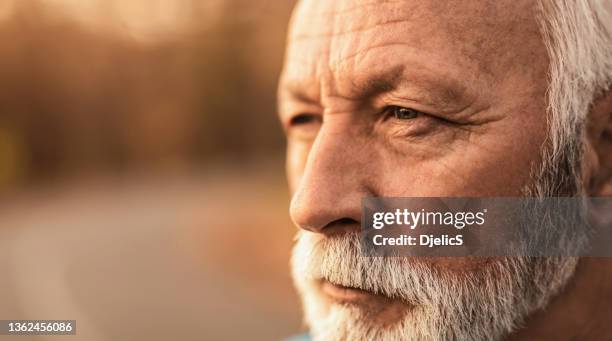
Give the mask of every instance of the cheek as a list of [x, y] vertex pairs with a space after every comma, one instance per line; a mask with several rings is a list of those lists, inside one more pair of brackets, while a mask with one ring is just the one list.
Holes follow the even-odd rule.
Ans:
[[[442, 143], [425, 138], [421, 144], [411, 143], [406, 152], [394, 156], [387, 152], [385, 171], [394, 170], [386, 181], [395, 185], [397, 189], [393, 194], [397, 196], [462, 196], [522, 196], [525, 186], [533, 184], [532, 173], [541, 165], [543, 147], [547, 133], [547, 127], [544, 113], [546, 107], [534, 105], [516, 106], [508, 106], [504, 108], [496, 108], [494, 112], [502, 112], [503, 119], [479, 126], [475, 126], [465, 134], [455, 134], [452, 140]], [[402, 186], [400, 179], [413, 179]]]
[[492, 134], [488, 136], [479, 136], [471, 139], [454, 141], [448, 147], [427, 143], [409, 146], [400, 154], [385, 151], [377, 172], [380, 177], [378, 184], [379, 194], [383, 196], [432, 196], [436, 197], [461, 196], [465, 197], [498, 196], [520, 196], [524, 187], [531, 182], [532, 169], [540, 163], [542, 138], [532, 136], [521, 136], [498, 134]]

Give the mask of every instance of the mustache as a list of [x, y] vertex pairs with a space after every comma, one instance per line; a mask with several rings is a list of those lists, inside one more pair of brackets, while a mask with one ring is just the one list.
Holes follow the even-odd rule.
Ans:
[[[299, 231], [292, 257], [292, 267], [295, 279], [299, 278], [311, 283], [326, 281], [340, 286], [356, 288], [380, 295], [414, 304], [424, 304], [423, 299], [429, 283], [448, 281], [445, 274], [438, 272], [435, 268], [401, 257], [373, 257], [363, 255], [361, 249], [361, 241], [358, 233], [350, 233], [339, 236], [321, 238], [312, 233]], [[305, 284], [297, 281], [298, 287]]]
[[340, 286], [356, 288], [414, 305], [435, 307], [452, 296], [472, 297], [476, 293], [495, 292], [499, 294], [500, 288], [508, 288], [522, 282], [527, 281], [536, 268], [542, 271], [551, 269], [544, 260], [536, 260], [525, 257], [512, 257], [496, 258], [483, 267], [469, 271], [454, 271], [450, 269], [442, 269], [422, 260], [408, 257], [375, 257], [362, 254], [360, 237], [358, 233], [352, 233], [331, 237], [322, 237], [310, 232], [299, 231], [291, 260], [294, 281], [299, 290], [306, 291], [321, 281], [326, 281]]

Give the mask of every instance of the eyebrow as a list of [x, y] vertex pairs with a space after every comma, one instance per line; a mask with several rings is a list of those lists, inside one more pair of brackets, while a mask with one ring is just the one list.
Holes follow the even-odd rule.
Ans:
[[287, 95], [292, 99], [297, 101], [309, 104], [320, 104], [320, 95], [318, 89], [316, 92], [312, 91], [308, 92], [301, 81], [294, 80], [286, 82], [283, 86], [283, 92]]
[[380, 74], [368, 79], [360, 84], [354, 83], [354, 87], [353, 91], [364, 98], [373, 98], [384, 93], [391, 93], [397, 89], [408, 88], [415, 88], [419, 94], [418, 98], [430, 105], [449, 105], [456, 104], [464, 98], [467, 91], [467, 86], [447, 75], [443, 77], [434, 74], [425, 68], [418, 68], [420, 72], [411, 71], [404, 65], [398, 65]]
[[[418, 100], [432, 106], [449, 106], [456, 105], [471, 97], [468, 90], [467, 83], [461, 82], [447, 75], [443, 76], [435, 75], [426, 67], [416, 67], [411, 70], [405, 65], [400, 64], [389, 68], [362, 81], [350, 80], [350, 100], [367, 101], [386, 93], [391, 93], [397, 89], [408, 88], [418, 89], [414, 92]], [[320, 104], [320, 93], [319, 85], [311, 83], [311, 79], [305, 80], [294, 79], [286, 81], [282, 90], [293, 100], [310, 104]], [[316, 91], [308, 91], [309, 88]]]

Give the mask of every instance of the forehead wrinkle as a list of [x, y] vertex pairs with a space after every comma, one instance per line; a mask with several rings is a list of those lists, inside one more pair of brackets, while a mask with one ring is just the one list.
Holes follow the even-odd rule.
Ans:
[[[295, 41], [310, 38], [324, 38], [334, 36], [340, 36], [352, 33], [370, 30], [384, 25], [407, 20], [416, 15], [424, 15], [423, 6], [415, 2], [408, 2], [404, 0], [398, 1], [381, 1], [355, 5], [347, 11], [335, 10], [343, 3], [339, 1], [320, 1], [327, 4], [333, 8], [325, 12], [321, 12], [321, 5], [316, 1], [303, 1], [297, 13], [301, 14], [293, 17], [289, 37]], [[370, 5], [376, 8], [368, 9]]]
[[[408, 85], [420, 95], [428, 95], [435, 101], [455, 101], [459, 98], [463, 99], [478, 91], [494, 92], [496, 88], [491, 86], [501, 81], [508, 70], [502, 63], [515, 60], [516, 54], [511, 46], [521, 39], [506, 40], [510, 28], [522, 29], [524, 22], [512, 18], [511, 7], [498, 6], [494, 2], [486, 4], [470, 0], [465, 3], [421, 3], [405, 1], [370, 1], [350, 6], [354, 2], [315, 0], [305, 7], [293, 24], [290, 36], [287, 63], [296, 69], [293, 75], [309, 83], [309, 88], [318, 87], [318, 100], [324, 95], [350, 98], [365, 81], [350, 78], [372, 76], [371, 68], [378, 68], [389, 61], [409, 64], [404, 76]], [[413, 58], [404, 57], [400, 45], [413, 48]], [[433, 76], [430, 81], [422, 72], [422, 68]], [[338, 91], [338, 85], [344, 86], [343, 91]], [[379, 55], [371, 52], [385, 50]], [[320, 15], [327, 10], [328, 16]], [[357, 12], [353, 17], [347, 13]], [[444, 78], [455, 78], [451, 82]], [[320, 34], [331, 31], [330, 35]], [[406, 10], [413, 9], [411, 14]], [[373, 56], [378, 56], [379, 62]]]
[[338, 10], [323, 11], [316, 13], [322, 16], [336, 15], [341, 14], [349, 14], [355, 11], [359, 10], [363, 10], [364, 7], [371, 7], [375, 6], [378, 7], [382, 5], [394, 4], [399, 3], [405, 3], [405, 0], [376, 0], [369, 2], [364, 2], [360, 3], [360, 1], [351, 1], [351, 4], [358, 3], [358, 4]]
[[[313, 0], [315, 1], [302, 1], [292, 20], [289, 37], [295, 41], [307, 38], [318, 37], [340, 36], [352, 33], [365, 31], [396, 22], [407, 21], [416, 17], [427, 18], [428, 21], [437, 20], [440, 16], [435, 7], [418, 1], [408, 1], [404, 0], [394, 1], [374, 1], [360, 4], [359, 1], [351, 1], [351, 5], [355, 2], [359, 3], [346, 9], [337, 10], [342, 6], [342, 1]], [[325, 7], [320, 4], [325, 3], [333, 8], [325, 12]], [[342, 26], [335, 25], [332, 30], [331, 22]]]
[[[522, 21], [527, 11], [523, 10], [519, 0], [516, 5], [504, 3], [472, 1], [458, 2], [426, 2], [399, 0], [401, 1], [370, 1], [361, 3], [357, 2], [315, 0], [302, 2], [308, 4], [297, 23], [299, 27], [293, 26], [291, 37], [293, 43], [298, 44], [300, 40], [307, 40], [307, 43], [317, 43], [307, 38], [319, 37], [323, 40], [329, 38], [336, 40], [352, 33], [359, 32], [362, 38], [367, 35], [375, 36], [378, 41], [385, 35], [393, 34], [393, 26], [381, 28], [381, 32], [376, 32], [375, 28], [394, 23], [401, 25], [403, 21], [408, 25], [404, 31], [417, 33], [411, 38], [424, 47], [433, 47], [442, 43], [438, 31], [443, 30], [449, 39], [446, 43], [453, 45], [447, 52], [460, 50], [465, 56], [480, 56], [484, 54], [499, 53], [500, 50], [513, 51], [507, 48], [511, 42], [505, 39], [508, 30], [524, 26]], [[326, 16], [319, 13], [334, 13]], [[369, 10], [369, 6], [379, 5]], [[482, 65], [485, 70], [489, 65]], [[510, 10], [516, 8], [518, 13]], [[320, 42], [329, 44], [328, 40]]]
[[[425, 104], [435, 105], [446, 104], [457, 104], [461, 102], [473, 100], [474, 92], [469, 86], [469, 81], [464, 82], [449, 73], [440, 74], [431, 57], [430, 60], [431, 65], [418, 61], [405, 59], [389, 66], [377, 67], [354, 67], [353, 72], [344, 72], [341, 67], [332, 68], [329, 72], [312, 77], [302, 74], [295, 78], [286, 78], [283, 83], [283, 88], [291, 95], [292, 99], [308, 103], [321, 103], [324, 98], [331, 99], [340, 99], [363, 102], [383, 93], [390, 93], [399, 88], [409, 89], [413, 100], [417, 99]], [[475, 79], [472, 83], [476, 84]]]
[[[428, 105], [440, 102], [450, 104], [460, 102], [474, 97], [474, 88], [479, 82], [475, 79], [461, 77], [457, 69], [461, 69], [461, 65], [453, 65], [439, 60], [434, 56], [423, 55], [423, 51], [418, 51], [402, 43], [385, 45], [366, 49], [345, 58], [340, 62], [334, 64], [332, 71], [340, 79], [347, 78], [350, 91], [357, 97], [371, 97], [378, 94], [391, 92], [398, 88], [411, 89], [409, 92], [422, 99], [430, 98]], [[392, 51], [400, 56], [391, 64], [368, 62], [368, 58], [375, 60], [381, 59], [391, 59], [389, 55], [385, 56], [387, 50], [383, 50], [383, 56], [377, 55], [375, 50], [390, 46], [401, 46], [405, 49]], [[366, 54], [371, 52], [373, 56], [366, 56], [359, 62], [355, 59], [361, 54]], [[352, 61], [346, 68], [348, 70], [345, 74], [343, 65]]]
[[315, 38], [337, 38], [341, 37], [345, 35], [356, 33], [363, 33], [385, 26], [396, 24], [402, 24], [410, 20], [407, 18], [392, 18], [394, 19], [383, 20], [377, 21], [371, 24], [356, 27], [345, 30], [335, 30], [313, 34], [304, 33], [292, 35], [292, 39], [295, 41], [305, 40]]
[[353, 68], [357, 62], [355, 59], [363, 54], [373, 53], [372, 52], [378, 49], [384, 48], [399, 47], [397, 46], [407, 47], [407, 44], [403, 42], [384, 42], [374, 45], [367, 46], [351, 54], [344, 56], [338, 57], [338, 60], [330, 60], [330, 69], [332, 72], [336, 72], [340, 70], [345, 63], [353, 62]]

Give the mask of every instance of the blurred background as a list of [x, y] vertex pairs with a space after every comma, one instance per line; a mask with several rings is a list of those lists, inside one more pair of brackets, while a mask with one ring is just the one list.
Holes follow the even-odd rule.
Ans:
[[288, 260], [295, 229], [288, 218], [288, 194], [283, 171], [284, 141], [275, 108], [276, 83], [282, 63], [286, 26], [294, 1], [206, 0], [1, 0], [0, 11], [0, 319], [77, 319], [77, 337], [17, 337], [21, 340], [280, 340], [302, 330], [299, 303], [290, 281]]

